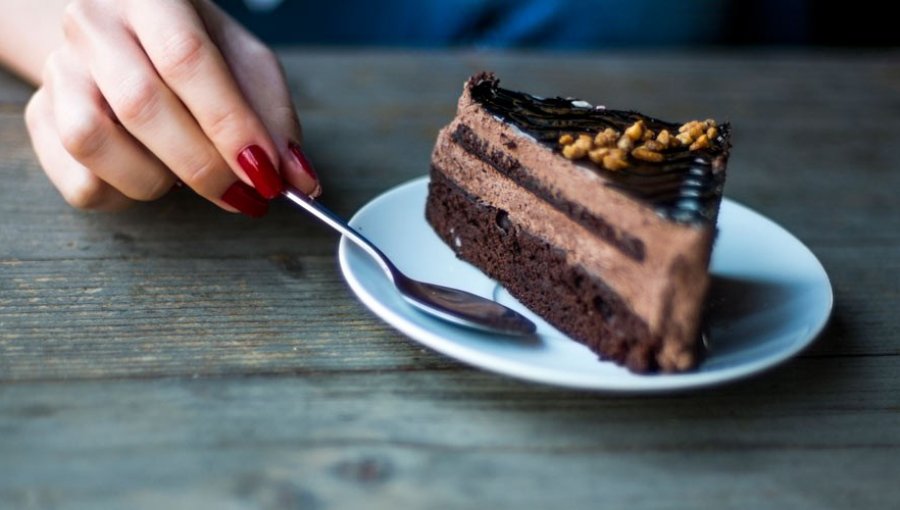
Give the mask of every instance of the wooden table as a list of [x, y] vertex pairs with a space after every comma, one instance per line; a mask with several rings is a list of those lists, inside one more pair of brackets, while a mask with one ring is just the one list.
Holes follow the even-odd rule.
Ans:
[[116, 215], [73, 211], [59, 197], [37, 166], [21, 119], [29, 88], [0, 74], [0, 461], [0, 508], [527, 508], [897, 508], [900, 503], [900, 181], [900, 53], [789, 52], [563, 55], [455, 53], [351, 53], [285, 50], [282, 55], [304, 122], [309, 153], [323, 175], [326, 204], [348, 216], [373, 196], [427, 171], [435, 131], [452, 117], [464, 77], [483, 68], [496, 70], [507, 86], [545, 94], [565, 94], [678, 119], [713, 116], [732, 120], [736, 132], [727, 195], [762, 212], [792, 231], [822, 259], [835, 288], [836, 310], [823, 336], [799, 357], [759, 377], [710, 390], [656, 397], [622, 397], [533, 385], [472, 369], [415, 344], [376, 318], [355, 299], [338, 272], [335, 235], [282, 203], [260, 222], [226, 214], [185, 191]]

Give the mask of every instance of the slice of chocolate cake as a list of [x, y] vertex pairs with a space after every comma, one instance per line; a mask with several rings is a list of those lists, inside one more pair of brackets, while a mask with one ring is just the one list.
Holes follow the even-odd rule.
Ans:
[[603, 359], [613, 360], [637, 372], [682, 371], [694, 367], [699, 360], [701, 311], [709, 283], [708, 268], [729, 151], [729, 126], [709, 120], [674, 124], [633, 112], [594, 107], [583, 101], [559, 98], [546, 99], [500, 88], [494, 75], [483, 73], [467, 80], [455, 119], [439, 133], [433, 154], [426, 217], [438, 234], [458, 255], [504, 285], [513, 296], [563, 332], [588, 346]]

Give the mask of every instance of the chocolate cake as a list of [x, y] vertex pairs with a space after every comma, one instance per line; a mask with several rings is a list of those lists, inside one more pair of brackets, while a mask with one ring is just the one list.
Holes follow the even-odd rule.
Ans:
[[700, 321], [709, 281], [708, 269], [730, 145], [729, 126], [712, 120], [670, 123], [635, 112], [594, 107], [584, 101], [560, 98], [542, 98], [501, 88], [493, 74], [482, 73], [467, 80], [454, 120], [440, 131], [433, 153], [426, 217], [432, 227], [460, 258], [471, 263], [496, 280], [526, 306], [572, 338], [587, 345], [603, 359], [612, 360], [636, 372], [683, 371], [696, 367], [701, 353]]

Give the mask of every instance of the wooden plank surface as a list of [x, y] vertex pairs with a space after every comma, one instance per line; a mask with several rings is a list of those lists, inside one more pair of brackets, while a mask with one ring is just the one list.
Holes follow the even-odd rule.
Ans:
[[35, 163], [21, 118], [29, 88], [0, 73], [0, 387], [0, 508], [186, 507], [361, 508], [493, 506], [499, 508], [544, 507], [564, 502], [571, 507], [698, 507], [889, 508], [900, 504], [895, 482], [900, 471], [900, 318], [900, 199], [894, 135], [900, 127], [900, 75], [897, 52], [540, 55], [360, 53], [283, 51], [283, 60], [304, 121], [307, 149], [323, 175], [327, 205], [347, 216], [379, 192], [425, 173], [436, 130], [451, 118], [463, 79], [476, 70], [493, 68], [509, 86], [548, 95], [563, 94], [676, 119], [713, 116], [734, 123], [736, 137], [726, 194], [781, 223], [814, 249], [829, 273], [836, 293], [835, 315], [821, 338], [796, 360], [757, 379], [694, 394], [649, 398], [615, 398], [530, 385], [482, 373], [419, 347], [380, 322], [352, 297], [337, 269], [335, 235], [281, 204], [260, 222], [225, 214], [184, 191], [117, 215], [74, 212], [63, 203]]
[[0, 389], [0, 454], [7, 464], [0, 468], [0, 497], [15, 503], [35, 501], [49, 507], [73, 497], [79, 504], [135, 508], [210, 506], [292, 508], [546, 508], [564, 505], [568, 508], [707, 508], [891, 508], [896, 501], [897, 383], [890, 358], [870, 357], [850, 365], [839, 359], [802, 360], [772, 374], [725, 389], [680, 396], [645, 398], [614, 398], [533, 386], [470, 371], [319, 374], [288, 378], [217, 379], [17, 384]]

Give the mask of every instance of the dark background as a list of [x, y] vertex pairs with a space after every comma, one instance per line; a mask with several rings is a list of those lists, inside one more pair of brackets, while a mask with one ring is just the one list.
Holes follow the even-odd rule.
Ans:
[[682, 2], [671, 0], [382, 0], [317, 2], [286, 0], [272, 10], [250, 10], [244, 0], [219, 0], [219, 4], [269, 43], [332, 46], [414, 47], [425, 48], [471, 46], [503, 48], [588, 49], [631, 47], [789, 46], [856, 47], [898, 46], [900, 33], [892, 16], [888, 15], [888, 3], [865, 0], [839, 3], [808, 0], [690, 0]]

